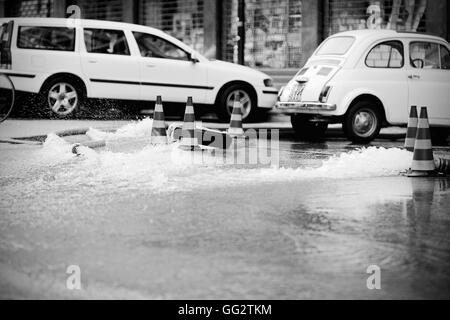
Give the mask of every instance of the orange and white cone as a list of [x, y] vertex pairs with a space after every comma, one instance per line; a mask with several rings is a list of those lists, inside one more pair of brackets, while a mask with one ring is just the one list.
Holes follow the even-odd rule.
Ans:
[[233, 109], [231, 117], [229, 129], [228, 128], [228, 133], [231, 137], [235, 138], [244, 136], [244, 132], [242, 124], [242, 106], [240, 100], [240, 95], [236, 93], [233, 108]]
[[195, 151], [201, 149], [199, 145], [198, 140], [195, 134], [195, 117], [193, 105], [192, 97], [188, 97], [184, 118], [184, 121], [182, 131], [182, 135], [181, 142], [179, 148], [185, 151]]
[[163, 109], [161, 96], [157, 96], [157, 100], [155, 106], [153, 121], [151, 134], [150, 143], [155, 145], [162, 144], [168, 144], [164, 112]]
[[417, 108], [416, 106], [412, 106], [411, 108], [409, 117], [408, 122], [407, 132], [405, 142], [405, 149], [412, 152], [414, 151], [415, 142], [417, 134], [418, 118]]
[[420, 117], [418, 123], [418, 127], [416, 139], [414, 149], [414, 155], [411, 169], [407, 176], [411, 177], [424, 177], [432, 175], [436, 173], [436, 167], [433, 154], [432, 147], [431, 136], [429, 126], [428, 116], [426, 107], [421, 107]]

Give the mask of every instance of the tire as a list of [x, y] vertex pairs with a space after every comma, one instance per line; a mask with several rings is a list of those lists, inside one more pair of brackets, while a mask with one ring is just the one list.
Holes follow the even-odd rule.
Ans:
[[432, 145], [447, 145], [447, 139], [449, 138], [450, 132], [450, 128], [444, 128], [438, 127], [440, 128], [433, 127], [431, 128], [430, 129]]
[[41, 92], [42, 103], [49, 112], [51, 117], [62, 118], [74, 118], [81, 109], [83, 104], [85, 103], [86, 97], [84, 86], [81, 81], [73, 78], [60, 76], [54, 78], [45, 84]]
[[371, 142], [379, 135], [382, 124], [382, 119], [379, 106], [374, 101], [360, 101], [353, 105], [349, 110], [343, 122], [343, 130], [348, 139], [355, 143], [360, 143], [367, 144]]
[[243, 112], [242, 117], [243, 121], [251, 121], [257, 119], [261, 113], [258, 109], [256, 105], [256, 99], [255, 95], [251, 89], [247, 86], [239, 85], [235, 84], [228, 87], [220, 93], [220, 96], [218, 97], [216, 105], [217, 109], [216, 113], [218, 117], [221, 122], [228, 122], [230, 121], [233, 105], [235, 94], [239, 93], [241, 96], [241, 100], [243, 103]]
[[294, 130], [297, 138], [301, 140], [314, 141], [319, 140], [323, 138], [328, 127], [328, 123], [324, 122], [312, 122], [308, 116], [302, 115], [291, 115], [291, 123]]

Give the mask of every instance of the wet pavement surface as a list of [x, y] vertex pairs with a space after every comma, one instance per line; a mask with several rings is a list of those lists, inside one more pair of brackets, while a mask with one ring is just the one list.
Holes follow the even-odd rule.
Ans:
[[[340, 138], [330, 137], [319, 143], [297, 142], [289, 135], [283, 135], [274, 154], [277, 164], [235, 165], [222, 161], [227, 154], [203, 154], [200, 159], [179, 150], [176, 145], [153, 147], [146, 145], [150, 126], [144, 122], [125, 127], [114, 134], [91, 129], [90, 137], [108, 139], [107, 149], [93, 151], [85, 148], [78, 158], [71, 153], [71, 144], [51, 134], [43, 146], [0, 144], [0, 298], [50, 298], [247, 299], [450, 299], [450, 178], [409, 179], [399, 174], [410, 166], [413, 154], [401, 149], [402, 141], [377, 140], [370, 146], [355, 146]], [[82, 290], [68, 290], [66, 268], [71, 265], [80, 266]], [[371, 264], [381, 267], [381, 290], [368, 290], [366, 270]], [[435, 148], [435, 156], [450, 157], [449, 147]], [[254, 151], [259, 145], [236, 148], [237, 154]], [[261, 144], [259, 149], [267, 152], [267, 144]]]

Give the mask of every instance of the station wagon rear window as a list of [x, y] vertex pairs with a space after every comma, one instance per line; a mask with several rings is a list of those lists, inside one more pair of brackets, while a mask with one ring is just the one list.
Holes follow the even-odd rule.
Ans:
[[316, 55], [345, 55], [349, 50], [352, 46], [355, 41], [355, 37], [334, 37], [325, 41], [320, 48]]
[[18, 48], [25, 49], [49, 50], [62, 51], [75, 51], [75, 29], [63, 27], [52, 27], [30, 26], [21, 26], [19, 29], [18, 42], [17, 44]]

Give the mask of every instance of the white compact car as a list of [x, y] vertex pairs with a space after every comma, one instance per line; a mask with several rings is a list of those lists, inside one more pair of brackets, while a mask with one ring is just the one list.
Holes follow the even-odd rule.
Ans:
[[391, 30], [361, 30], [340, 33], [330, 37], [321, 44], [304, 66], [287, 85], [280, 91], [277, 106], [283, 113], [290, 114], [293, 127], [299, 136], [305, 138], [313, 138], [323, 135], [329, 123], [342, 123], [344, 131], [349, 139], [355, 142], [366, 143], [376, 138], [383, 125], [407, 125], [410, 106], [427, 107], [433, 136], [442, 139], [447, 138], [450, 132], [450, 44], [441, 38], [415, 33], [402, 33]]
[[211, 61], [178, 40], [157, 29], [138, 25], [94, 20], [46, 18], [0, 18], [1, 59], [0, 72], [9, 74], [17, 90], [34, 93], [39, 93], [45, 97], [47, 107], [59, 116], [68, 116], [76, 112], [86, 98], [97, 98], [154, 101], [159, 94], [165, 102], [185, 103], [188, 96], [192, 96], [195, 104], [217, 106], [214, 110], [222, 120], [229, 120], [235, 96], [239, 93], [243, 108], [243, 118], [250, 118], [265, 110], [270, 110], [276, 103], [278, 91], [273, 85], [272, 79], [265, 74], [247, 67], [220, 61]]

